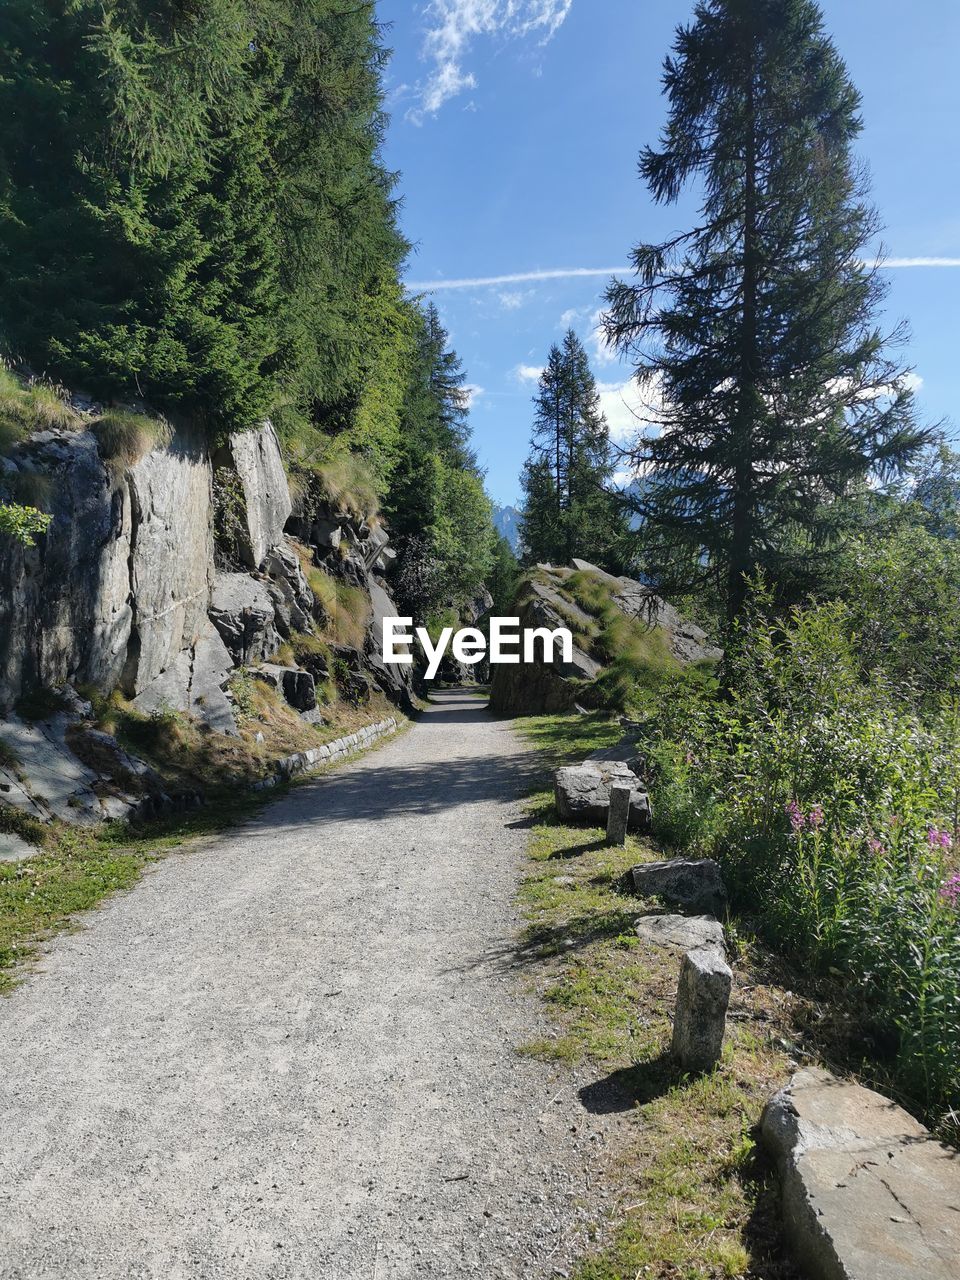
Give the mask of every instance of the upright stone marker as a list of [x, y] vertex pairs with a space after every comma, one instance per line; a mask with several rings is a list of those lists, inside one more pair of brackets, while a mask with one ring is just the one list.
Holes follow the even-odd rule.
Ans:
[[607, 824], [607, 844], [612, 845], [624, 845], [629, 821], [632, 792], [632, 787], [627, 784], [613, 784], [610, 789], [610, 799]]
[[719, 1060], [725, 1028], [725, 1021], [732, 983], [732, 972], [718, 951], [712, 947], [691, 950], [684, 956], [677, 993], [672, 1043], [672, 1053], [684, 1069], [697, 1072], [711, 1070]]

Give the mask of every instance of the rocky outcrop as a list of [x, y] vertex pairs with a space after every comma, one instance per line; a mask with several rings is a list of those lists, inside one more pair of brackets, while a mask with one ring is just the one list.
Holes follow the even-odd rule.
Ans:
[[116, 685], [125, 664], [133, 619], [130, 585], [131, 503], [126, 485], [111, 478], [101, 460], [92, 434], [53, 431], [36, 434], [6, 465], [49, 484], [52, 524], [39, 545], [28, 549], [11, 539], [0, 539], [0, 712], [9, 711], [24, 692], [33, 687], [58, 688], [72, 681], [108, 688]]
[[572, 574], [587, 574], [626, 617], [661, 637], [678, 666], [718, 660], [721, 655], [698, 626], [685, 622], [675, 610], [634, 579], [610, 575], [587, 562], [575, 559], [567, 569], [539, 564], [522, 589], [516, 608], [522, 630], [568, 628], [574, 641], [570, 662], [543, 662], [539, 645], [535, 661], [513, 665], [499, 664], [492, 667], [490, 706], [496, 714], [513, 716], [573, 711], [577, 707], [594, 708], [604, 705], [605, 696], [599, 682], [605, 670], [602, 651], [596, 644], [602, 629], [597, 617], [579, 604], [566, 585]]
[[259, 428], [230, 435], [228, 443], [229, 461], [239, 480], [244, 500], [244, 533], [238, 544], [246, 567], [256, 570], [261, 568], [269, 552], [283, 541], [284, 529], [293, 509], [278, 441], [272, 425], [268, 422]]
[[[371, 624], [359, 648], [331, 645], [338, 679], [348, 700], [360, 704], [377, 688], [405, 709], [412, 709], [412, 671], [382, 662], [382, 617], [397, 612], [381, 574], [389, 559], [388, 533], [379, 521], [317, 502], [309, 525], [317, 541], [298, 545], [285, 532], [292, 506], [278, 441], [271, 424], [232, 435], [213, 457], [184, 430], [131, 464], [102, 459], [94, 431], [96, 406], [77, 403], [78, 429], [37, 432], [0, 462], [0, 486], [17, 472], [31, 473], [50, 490], [51, 527], [33, 548], [0, 536], [0, 734], [9, 730], [11, 752], [23, 762], [0, 775], [0, 801], [41, 818], [83, 822], [140, 811], [145, 798], [124, 788], [139, 770], [101, 750], [95, 767], [72, 751], [80, 738], [69, 725], [85, 724], [92, 709], [67, 705], [64, 718], [29, 724], [12, 713], [22, 697], [54, 691], [78, 702], [71, 688], [80, 684], [106, 694], [119, 688], [141, 714], [186, 713], [225, 735], [238, 733], [229, 683], [238, 667], [256, 668], [311, 725], [322, 721], [315, 681], [330, 677], [328, 649], [318, 642], [298, 649], [298, 638], [326, 619], [304, 573], [311, 562], [371, 597]], [[270, 661], [287, 640], [303, 663], [271, 670]], [[221, 518], [217, 501], [229, 503], [229, 549], [216, 543]]]
[[117, 742], [68, 712], [58, 712], [37, 723], [28, 723], [12, 715], [0, 724], [0, 737], [7, 759], [16, 762], [0, 769], [0, 801], [44, 823], [54, 817], [74, 825], [92, 825], [105, 820], [132, 817], [142, 812], [145, 804], [170, 803], [157, 776], [145, 765], [124, 752]]
[[131, 634], [121, 680], [126, 695], [134, 698], [176, 663], [181, 652], [194, 648], [206, 626], [213, 575], [212, 484], [209, 460], [199, 448], [176, 437], [170, 446], [150, 453], [127, 472], [129, 503], [129, 597], [132, 608]]
[[254, 665], [269, 659], [280, 647], [280, 639], [275, 625], [276, 611], [266, 584], [245, 573], [219, 574], [215, 579], [209, 610], [210, 618], [236, 665]]
[[960, 1245], [960, 1164], [956, 1153], [933, 1139], [927, 1129], [890, 1100], [855, 1083], [841, 1081], [828, 1072], [811, 1068], [797, 1072], [787, 1087], [776, 1094], [765, 1109], [761, 1126], [762, 1140], [779, 1167], [785, 1233], [796, 1261], [811, 1280], [947, 1280], [956, 1276]]

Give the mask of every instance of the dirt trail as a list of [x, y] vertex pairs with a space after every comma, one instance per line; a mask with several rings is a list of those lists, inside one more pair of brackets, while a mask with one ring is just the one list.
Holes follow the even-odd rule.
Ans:
[[536, 764], [520, 740], [468, 694], [444, 693], [412, 732], [336, 774], [298, 788], [211, 845], [166, 858], [137, 887], [88, 917], [79, 933], [58, 939], [29, 980], [0, 1005], [0, 1277], [30, 1280], [40, 1277], [382, 1280], [471, 1276], [524, 1280], [565, 1270], [582, 1228], [586, 1170], [599, 1159], [605, 1121], [582, 1110], [572, 1080], [513, 1052], [541, 1031], [539, 1006], [514, 964], [515, 892], [525, 839], [520, 802]]

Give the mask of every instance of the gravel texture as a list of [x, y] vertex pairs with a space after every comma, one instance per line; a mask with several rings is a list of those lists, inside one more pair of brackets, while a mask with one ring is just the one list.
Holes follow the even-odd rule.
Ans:
[[577, 1099], [578, 1078], [515, 1054], [515, 1047], [543, 1032], [540, 1009], [516, 957], [516, 890], [526, 835], [520, 802], [538, 764], [507, 724], [490, 719], [477, 697], [442, 692], [414, 730], [339, 772], [297, 788], [240, 829], [161, 861], [137, 887], [86, 918], [81, 931], [55, 941], [33, 975], [0, 1004], [0, 1277], [30, 1280], [39, 1277], [381, 1280], [478, 1276], [509, 1280], [566, 1274], [583, 1243], [611, 1116], [590, 1114]]

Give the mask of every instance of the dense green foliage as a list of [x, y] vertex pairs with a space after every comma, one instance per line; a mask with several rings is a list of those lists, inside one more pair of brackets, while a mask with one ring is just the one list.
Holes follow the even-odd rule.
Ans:
[[836, 586], [844, 597], [795, 608], [785, 616], [772, 615], [770, 594], [758, 588], [728, 660], [728, 692], [722, 699], [703, 691], [673, 700], [650, 725], [649, 750], [659, 835], [676, 846], [720, 859], [738, 906], [754, 915], [766, 933], [813, 971], [849, 974], [845, 990], [867, 1035], [867, 1051], [887, 1059], [902, 1092], [939, 1119], [960, 1104], [960, 613], [960, 562], [954, 542], [937, 543], [927, 531], [909, 527], [851, 547]]
[[[401, 580], [420, 612], [477, 595], [491, 562], [490, 510], [469, 444], [464, 379], [435, 311], [405, 299], [399, 276], [407, 248], [396, 226], [392, 178], [381, 165], [381, 71], [385, 55], [373, 4], [345, 5], [338, 0], [213, 0], [202, 5], [140, 0], [12, 0], [0, 10], [0, 105], [7, 123], [0, 145], [0, 340], [10, 357], [110, 403], [138, 401], [205, 425], [210, 435], [251, 426], [269, 413], [279, 429], [295, 490], [307, 507], [341, 499], [364, 519], [375, 512], [383, 495], [402, 548]], [[121, 464], [133, 459], [150, 434], [120, 408], [98, 427], [104, 456]], [[8, 397], [0, 385], [0, 421]]]
[[323, 422], [337, 408], [375, 434], [368, 398], [395, 357], [404, 309], [396, 274], [406, 248], [394, 225], [390, 179], [379, 163], [381, 47], [372, 5], [345, 7], [336, 0], [212, 0], [208, 3], [70, 0], [9, 0], [0, 13], [0, 104], [6, 124], [0, 144], [0, 309], [4, 345], [33, 367], [105, 397], [136, 397], [235, 429], [283, 407], [297, 421]]
[[641, 173], [657, 202], [673, 203], [691, 183], [702, 195], [697, 227], [666, 242], [633, 249], [636, 282], [615, 282], [608, 292], [607, 335], [635, 366], [651, 400], [650, 431], [635, 442], [634, 461], [645, 472], [641, 500], [645, 567], [660, 590], [673, 594], [714, 585], [731, 621], [742, 612], [748, 578], [762, 568], [782, 599], [796, 599], [818, 581], [824, 555], [850, 519], [849, 498], [868, 474], [894, 475], [925, 438], [914, 425], [909, 384], [874, 323], [885, 285], [868, 262], [878, 226], [850, 148], [861, 128], [859, 98], [811, 0], [701, 0], [691, 25], [680, 29], [663, 77], [670, 115], [658, 150], [647, 148], [641, 158]]
[[614, 464], [607, 426], [600, 408], [599, 396], [586, 352], [573, 330], [566, 333], [562, 346], [552, 345], [534, 400], [535, 414], [530, 453], [522, 477], [524, 495], [520, 534], [526, 562], [567, 563], [574, 557], [590, 554], [604, 569], [621, 570], [626, 565], [627, 523], [616, 498], [611, 491]]
[[416, 339], [400, 414], [401, 429], [398, 456], [385, 499], [385, 509], [399, 554], [396, 577], [400, 604], [420, 621], [448, 606], [458, 610], [479, 595], [492, 568], [495, 542], [491, 506], [469, 444], [468, 414], [469, 398], [459, 358], [448, 348], [448, 336], [432, 303], [416, 313]]

